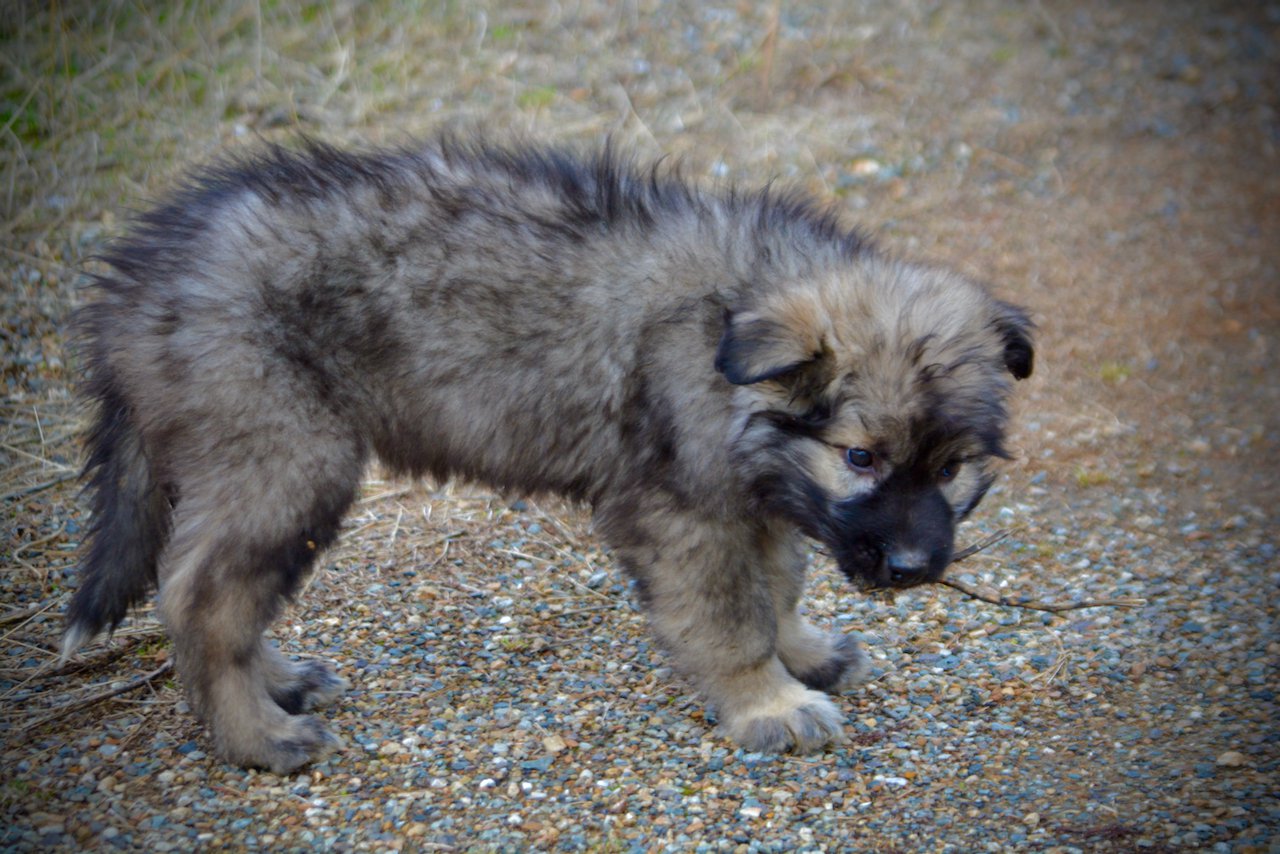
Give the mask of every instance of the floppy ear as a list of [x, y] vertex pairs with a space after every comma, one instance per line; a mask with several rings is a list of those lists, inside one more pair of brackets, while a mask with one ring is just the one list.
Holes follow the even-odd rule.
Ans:
[[1032, 336], [1035, 326], [1025, 310], [1017, 306], [997, 300], [998, 314], [994, 324], [1004, 343], [1004, 363], [1009, 372], [1018, 380], [1025, 379], [1032, 374], [1034, 363], [1034, 350]]
[[811, 338], [777, 320], [765, 318], [749, 313], [733, 315], [726, 311], [723, 331], [716, 354], [715, 367], [730, 382], [737, 385], [747, 385], [783, 377], [818, 359], [822, 353]]

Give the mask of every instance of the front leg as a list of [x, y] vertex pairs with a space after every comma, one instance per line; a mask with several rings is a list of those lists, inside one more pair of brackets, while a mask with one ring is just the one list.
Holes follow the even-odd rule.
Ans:
[[778, 635], [778, 656], [790, 672], [808, 687], [837, 694], [865, 681], [870, 671], [870, 661], [855, 639], [848, 635], [822, 631], [811, 624], [798, 610], [805, 577], [805, 561], [803, 541], [794, 530], [780, 527], [766, 537], [762, 550], [773, 589]]
[[769, 566], [761, 551], [763, 533], [759, 525], [744, 522], [702, 519], [672, 509], [666, 502], [629, 501], [624, 519], [617, 514], [600, 513], [601, 528], [640, 588], [642, 602], [655, 633], [673, 657], [678, 668], [692, 680], [716, 710], [723, 731], [743, 748], [759, 752], [812, 751], [842, 739], [840, 712], [827, 696], [801, 684], [778, 656], [780, 633]]

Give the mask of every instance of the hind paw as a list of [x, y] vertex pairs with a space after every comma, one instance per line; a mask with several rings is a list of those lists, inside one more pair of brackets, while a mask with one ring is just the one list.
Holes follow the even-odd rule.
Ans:
[[290, 715], [285, 720], [258, 738], [244, 739], [241, 734], [230, 740], [236, 743], [223, 744], [220, 751], [225, 759], [241, 766], [266, 768], [277, 774], [287, 774], [307, 764], [319, 761], [341, 748], [344, 744], [319, 719], [311, 716]]
[[838, 635], [833, 640], [828, 658], [799, 672], [793, 671], [793, 675], [808, 687], [830, 693], [837, 694], [865, 681], [870, 674], [870, 661], [856, 640], [848, 635]]

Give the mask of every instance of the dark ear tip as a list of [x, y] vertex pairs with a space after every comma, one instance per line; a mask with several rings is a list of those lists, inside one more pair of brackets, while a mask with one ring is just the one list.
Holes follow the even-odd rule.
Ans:
[[795, 328], [777, 319], [760, 317], [742, 319], [725, 312], [725, 323], [716, 351], [714, 362], [715, 368], [729, 382], [736, 385], [750, 385], [771, 380], [794, 382], [799, 370], [816, 362], [822, 354], [809, 351], [806, 344], [808, 331], [802, 328]]
[[741, 369], [733, 355], [733, 351], [735, 347], [735, 341], [731, 334], [731, 327], [727, 326], [717, 347], [714, 362], [715, 370], [724, 376], [730, 382], [734, 384], [743, 384], [741, 376]]
[[1009, 372], [1017, 380], [1025, 379], [1032, 374], [1034, 367], [1034, 347], [1032, 336], [1035, 326], [1026, 310], [1018, 306], [1000, 301], [1001, 317], [997, 320], [996, 325], [1004, 341], [1004, 363]]
[[729, 316], [726, 311], [726, 324], [715, 354], [714, 367], [730, 383], [736, 385], [750, 385], [776, 376], [785, 370], [761, 369], [759, 365], [753, 365], [752, 359], [760, 347], [762, 342], [751, 337], [752, 329], [742, 330], [729, 321]]
[[799, 367], [802, 363], [790, 364], [754, 371], [749, 369], [750, 348], [748, 344], [726, 336], [722, 341], [717, 351], [714, 363], [715, 369], [724, 376], [727, 381], [735, 385], [750, 385], [767, 380], [776, 379]]
[[1005, 364], [1016, 380], [1022, 380], [1031, 376], [1034, 368], [1034, 351], [1029, 344], [1025, 346], [1011, 344], [1006, 346], [1005, 357]]
[[727, 381], [736, 385], [742, 385], [749, 384], [750, 378], [746, 376], [741, 367], [730, 355], [723, 342], [721, 346], [717, 351], [714, 363], [715, 370], [724, 376]]

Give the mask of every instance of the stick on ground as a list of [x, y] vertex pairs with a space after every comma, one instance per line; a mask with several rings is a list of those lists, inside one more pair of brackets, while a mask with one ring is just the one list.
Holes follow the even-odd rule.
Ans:
[[[1095, 607], [1109, 607], [1132, 608], [1147, 604], [1145, 599], [1130, 597], [1107, 600], [1088, 600], [1063, 604], [1043, 603], [1023, 599], [1013, 600], [999, 594], [989, 595], [969, 587], [957, 581], [943, 577], [939, 579], [936, 583], [956, 590], [972, 598], [995, 605], [1056, 613]], [[983, 540], [958, 551], [953, 558], [951, 563], [957, 563], [1007, 538], [1011, 532], [1007, 530], [1001, 530]]]
[[168, 659], [154, 670], [111, 689], [59, 707], [23, 726], [23, 732], [29, 732], [68, 715], [109, 699], [132, 691], [144, 686], [172, 669], [172, 659]]

